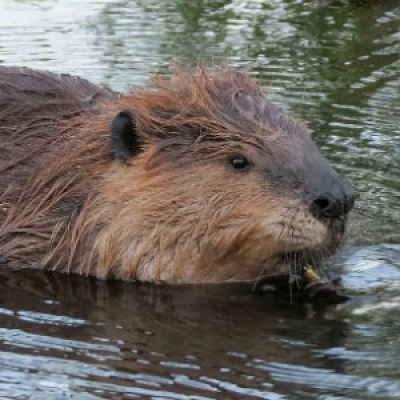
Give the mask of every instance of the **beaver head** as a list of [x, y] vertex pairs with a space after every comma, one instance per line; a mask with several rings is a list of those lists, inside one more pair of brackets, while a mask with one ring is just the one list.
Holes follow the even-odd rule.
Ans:
[[168, 84], [158, 78], [156, 90], [139, 89], [114, 103], [115, 117], [111, 125], [111, 143], [113, 158], [100, 189], [101, 196], [93, 210], [91, 219], [97, 226], [90, 264], [96, 259], [97, 275], [182, 282], [207, 282], [249, 280], [282, 272], [283, 261], [309, 262], [332, 253], [338, 248], [344, 233], [347, 216], [355, 201], [350, 184], [338, 175], [320, 153], [305, 126], [299, 121], [285, 115], [263, 95], [258, 85], [246, 74], [223, 69], [216, 71], [210, 76], [201, 68], [197, 76], [188, 79], [179, 73]]

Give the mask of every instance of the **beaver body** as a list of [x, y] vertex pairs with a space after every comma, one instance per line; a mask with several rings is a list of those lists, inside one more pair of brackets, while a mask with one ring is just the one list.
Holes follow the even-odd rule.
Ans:
[[209, 75], [201, 68], [196, 76], [188, 78], [178, 73], [168, 82], [156, 78], [156, 88], [137, 88], [124, 96], [94, 85], [83, 79], [22, 68], [0, 67], [0, 245], [1, 264], [15, 268], [29, 267], [110, 278], [176, 282], [211, 282], [251, 280], [283, 272], [283, 264], [308, 262], [330, 254], [338, 248], [343, 236], [347, 215], [354, 202], [353, 191], [320, 154], [303, 123], [286, 116], [263, 96], [258, 85], [247, 75], [227, 69], [217, 69]]

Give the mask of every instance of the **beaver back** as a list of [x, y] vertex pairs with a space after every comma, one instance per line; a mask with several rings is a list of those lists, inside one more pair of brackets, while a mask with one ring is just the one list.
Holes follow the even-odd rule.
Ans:
[[7, 67], [0, 66], [0, 248], [3, 255], [15, 256], [29, 265], [34, 259], [42, 258], [51, 238], [57, 240], [56, 227], [65, 227], [72, 223], [90, 190], [90, 180], [86, 173], [75, 167], [84, 162], [85, 158], [102, 158], [89, 150], [99, 146], [90, 145], [91, 139], [87, 138], [85, 147], [83, 137], [71, 135], [74, 130], [78, 130], [82, 123], [79, 118], [97, 105], [116, 96], [112, 91], [95, 85], [83, 79], [64, 74], [36, 71], [27, 68]]
[[[41, 152], [46, 148], [46, 144], [57, 139], [60, 135], [59, 128], [67, 120], [78, 115], [102, 101], [115, 97], [116, 94], [108, 90], [92, 84], [86, 80], [64, 74], [55, 74], [48, 72], [35, 71], [27, 68], [7, 67], [0, 66], [0, 171], [2, 175], [0, 185], [7, 185], [6, 172], [18, 164], [25, 164], [28, 177], [32, 172], [33, 165], [37, 160], [37, 153]], [[22, 178], [24, 168], [19, 168], [19, 179]], [[5, 191], [5, 186], [0, 186], [0, 191]]]

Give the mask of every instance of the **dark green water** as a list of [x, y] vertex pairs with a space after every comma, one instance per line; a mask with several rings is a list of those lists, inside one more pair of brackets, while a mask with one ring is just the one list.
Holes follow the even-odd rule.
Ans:
[[332, 270], [342, 275], [344, 284], [353, 299], [337, 309], [319, 311], [308, 307], [281, 305], [269, 298], [253, 295], [247, 291], [224, 288], [158, 288], [28, 272], [0, 272], [0, 399], [120, 399], [143, 398], [168, 399], [260, 398], [269, 399], [398, 399], [400, 395], [400, 41], [400, 1], [313, 1], [288, 0], [260, 1], [185, 1], [45, 0], [37, 1], [0, 1], [0, 63], [73, 73], [120, 90], [139, 84], [149, 84], [149, 75], [156, 72], [168, 76], [176, 64], [189, 69], [199, 60], [209, 65], [225, 64], [246, 69], [261, 81], [265, 90], [281, 107], [307, 120], [323, 152], [337, 168], [352, 179], [361, 194], [352, 218], [346, 246], [331, 263]]

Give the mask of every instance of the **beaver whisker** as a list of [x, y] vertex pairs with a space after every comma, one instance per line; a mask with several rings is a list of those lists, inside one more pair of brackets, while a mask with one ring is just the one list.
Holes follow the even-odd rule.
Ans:
[[253, 292], [259, 284], [260, 282], [266, 275], [264, 275], [264, 272], [267, 268], [267, 263], [264, 263], [261, 268], [259, 273], [256, 278], [253, 284], [252, 288]]

